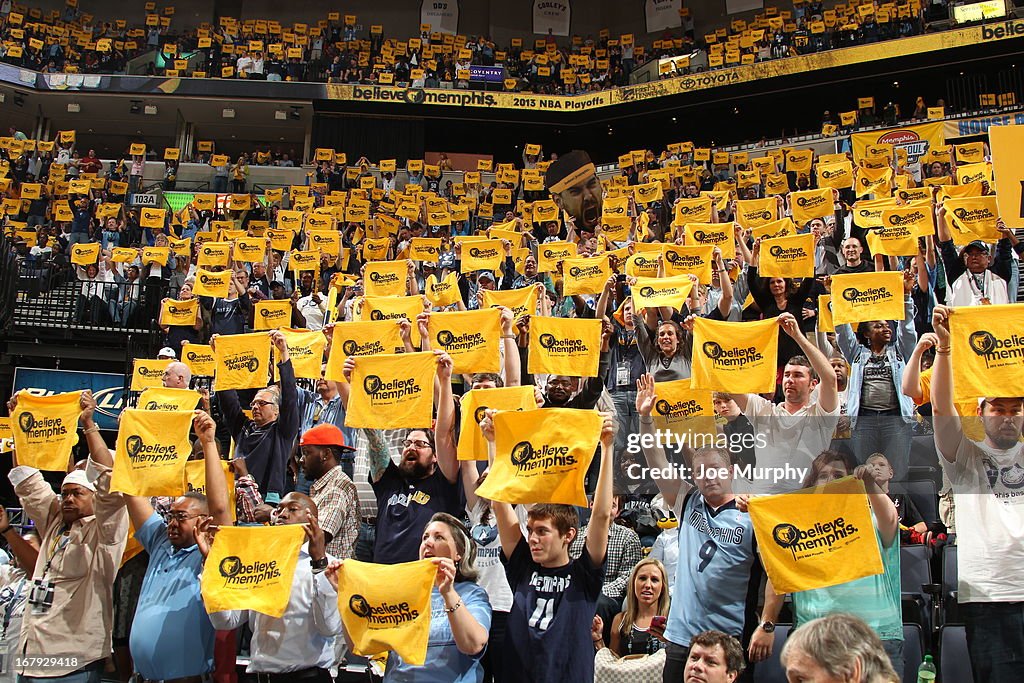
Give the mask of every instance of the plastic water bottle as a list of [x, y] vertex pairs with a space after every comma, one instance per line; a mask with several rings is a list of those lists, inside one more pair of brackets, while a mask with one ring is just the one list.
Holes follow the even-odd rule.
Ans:
[[930, 683], [936, 680], [936, 675], [937, 671], [931, 655], [926, 655], [923, 662], [919, 667], [917, 675], [917, 683]]

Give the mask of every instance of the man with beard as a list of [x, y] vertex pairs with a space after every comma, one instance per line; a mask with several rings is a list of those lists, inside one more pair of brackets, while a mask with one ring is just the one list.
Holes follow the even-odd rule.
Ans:
[[1024, 423], [1024, 397], [980, 397], [977, 412], [984, 425], [985, 441], [973, 441], [965, 437], [953, 400], [953, 372], [951, 359], [949, 318], [956, 313], [955, 307], [935, 306], [932, 319], [934, 331], [938, 338], [931, 388], [935, 443], [943, 471], [952, 484], [955, 508], [958, 552], [958, 599], [966, 626], [967, 642], [975, 680], [998, 683], [1019, 680], [1024, 661], [1024, 580], [1019, 568], [1024, 565], [1024, 448], [1020, 440]]
[[579, 150], [574, 150], [552, 162], [545, 175], [545, 186], [553, 195], [557, 206], [572, 217], [578, 231], [594, 232], [600, 222], [603, 204], [603, 193], [601, 184], [596, 174], [595, 166], [586, 152]]

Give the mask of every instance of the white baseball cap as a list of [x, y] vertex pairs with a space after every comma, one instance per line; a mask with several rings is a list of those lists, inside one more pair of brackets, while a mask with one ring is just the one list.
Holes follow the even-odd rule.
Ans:
[[177, 359], [177, 355], [173, 349], [169, 347], [164, 347], [159, 350], [157, 355], [158, 359], [166, 358]]
[[75, 484], [94, 492], [96, 491], [94, 484], [89, 480], [85, 470], [74, 470], [67, 474], [62, 483], [62, 485]]

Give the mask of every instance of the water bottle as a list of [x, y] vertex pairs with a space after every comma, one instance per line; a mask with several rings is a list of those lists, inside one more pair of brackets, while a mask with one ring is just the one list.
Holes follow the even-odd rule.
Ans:
[[931, 655], [926, 655], [923, 662], [919, 667], [917, 675], [917, 683], [930, 683], [936, 680], [936, 675], [937, 671]]

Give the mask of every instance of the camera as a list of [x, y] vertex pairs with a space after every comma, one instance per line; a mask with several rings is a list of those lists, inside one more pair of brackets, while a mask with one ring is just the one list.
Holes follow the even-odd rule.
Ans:
[[54, 598], [54, 587], [53, 582], [45, 579], [36, 579], [32, 581], [32, 586], [28, 598], [29, 603], [32, 607], [32, 614], [42, 614], [47, 612], [52, 606]]

